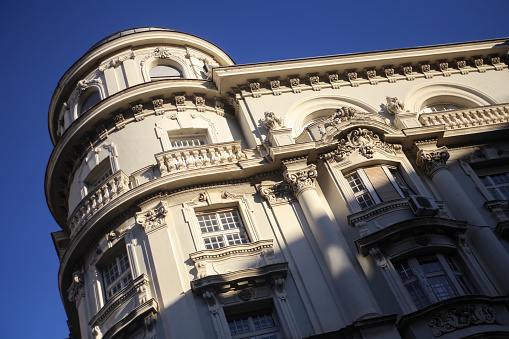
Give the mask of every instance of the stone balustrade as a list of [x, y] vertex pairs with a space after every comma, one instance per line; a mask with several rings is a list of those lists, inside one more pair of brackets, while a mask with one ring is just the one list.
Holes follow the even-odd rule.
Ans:
[[129, 177], [122, 171], [117, 171], [103, 182], [101, 185], [93, 189], [80, 203], [75, 209], [68, 222], [69, 228], [71, 232], [71, 240], [75, 236], [82, 227], [95, 213], [112, 200], [129, 190]]
[[242, 151], [240, 140], [232, 142], [220, 143], [191, 147], [181, 148], [161, 153], [155, 155], [160, 172], [162, 177], [172, 172], [225, 164], [230, 163], [234, 163], [242, 159], [246, 159], [246, 155]]
[[419, 120], [423, 126], [445, 125], [446, 130], [464, 128], [483, 125], [487, 125], [505, 122], [509, 122], [509, 105], [504, 104], [502, 105], [497, 105], [480, 107], [463, 109], [432, 113], [427, 113], [419, 115]]

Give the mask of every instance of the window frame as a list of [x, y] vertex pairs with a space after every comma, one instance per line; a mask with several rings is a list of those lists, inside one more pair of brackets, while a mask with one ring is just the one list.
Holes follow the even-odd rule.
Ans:
[[[134, 279], [129, 256], [127, 249], [125, 247], [115, 252], [102, 266], [102, 275], [104, 287], [104, 292], [106, 301], [110, 299], [121, 291], [129, 285]], [[118, 275], [108, 284], [108, 266], [112, 265], [113, 263], [115, 268], [116, 267]], [[122, 272], [118, 273], [120, 268], [122, 267], [122, 264], [127, 265], [127, 266]], [[114, 292], [109, 293], [118, 286], [120, 286]]]
[[[246, 244], [251, 243], [251, 241], [245, 227], [237, 207], [230, 207], [230, 208], [207, 210], [195, 212], [197, 217], [205, 249], [211, 250], [241, 244]], [[207, 220], [201, 220], [201, 216], [209, 216], [214, 215], [218, 225], [211, 225], [212, 227], [216, 226], [220, 229], [204, 232], [203, 229], [209, 226], [205, 224]], [[220, 215], [227, 212], [235, 212], [236, 216], [232, 216], [234, 225], [237, 221], [240, 226], [232, 228], [227, 226], [228, 224], [224, 222], [224, 218]], [[221, 243], [224, 245], [222, 246], [215, 247], [211, 239], [221, 237], [223, 241], [218, 241], [217, 244]], [[239, 239], [233, 239], [233, 235], [239, 235]], [[230, 235], [232, 239], [228, 239]], [[236, 240], [240, 241], [238, 244]]]
[[[233, 314], [229, 315], [225, 313], [227, 323], [230, 330], [230, 334], [232, 339], [236, 339], [253, 338], [260, 339], [269, 338], [274, 336], [278, 339], [282, 339], [282, 335], [281, 326], [276, 313], [273, 307], [268, 308], [260, 309], [237, 314]], [[273, 326], [256, 329], [255, 318], [262, 314], [265, 316], [270, 315]], [[232, 325], [237, 319], [246, 320], [249, 330], [244, 332], [236, 333], [232, 333]]]
[[196, 213], [222, 209], [227, 208], [236, 208], [242, 221], [250, 243], [254, 243], [260, 240], [253, 214], [253, 210], [249, 205], [248, 200], [244, 194], [236, 194], [226, 191], [208, 190], [199, 194], [193, 199], [182, 204], [183, 208], [184, 219], [188, 223], [193, 239], [196, 251], [207, 250], [205, 246]]
[[[148, 75], [150, 79], [150, 81], [164, 79], [179, 79], [184, 78], [184, 73], [180, 68], [176, 67], [173, 65], [161, 63], [159, 63], [151, 67], [148, 71]], [[154, 76], [151, 74], [153, 69], [158, 68], [158, 67], [163, 68], [163, 67], [170, 68], [176, 71], [180, 74], [178, 76], [176, 75]]]
[[[376, 164], [357, 168], [344, 174], [348, 186], [361, 210], [365, 210], [383, 202], [364, 170], [364, 168], [381, 167], [387, 177], [387, 178], [401, 198], [405, 198], [415, 194], [408, 184], [406, 182], [399, 170], [397, 166], [388, 164]], [[365, 190], [359, 190], [359, 192], [355, 192], [351, 184], [349, 178], [355, 175], [359, 177]], [[373, 204], [363, 207], [364, 203], [359, 202], [359, 198], [368, 195]], [[395, 178], [394, 172], [399, 177]]]
[[[467, 108], [467, 107], [458, 104], [452, 103], [433, 103], [422, 108], [419, 112], [419, 114], [428, 114], [441, 113], [450, 111], [459, 110]], [[443, 108], [445, 109], [436, 110], [436, 108], [440, 108], [438, 107]]]
[[[442, 252], [432, 252], [434, 253], [421, 254], [413, 256], [408, 256], [393, 262], [393, 265], [401, 281], [412, 301], [417, 309], [422, 309], [434, 303], [438, 302], [459, 296], [476, 294], [476, 290], [474, 286], [463, 270], [461, 265], [453, 255], [445, 254]], [[426, 270], [424, 264], [419, 260], [426, 260], [435, 259], [439, 266], [439, 270]], [[419, 300], [420, 304], [417, 304], [409, 288], [410, 286], [414, 286], [414, 292], [420, 288], [419, 292], [425, 297], [425, 303], [422, 303], [422, 299]], [[432, 283], [432, 281], [443, 276], [449, 285], [440, 285], [436, 283]], [[445, 291], [444, 287], [450, 288], [449, 295], [440, 296], [441, 290]], [[402, 276], [403, 272], [407, 277], [406, 281]], [[402, 267], [406, 262], [408, 269]], [[406, 272], [412, 272], [411, 277]], [[420, 287], [415, 290], [415, 286]], [[401, 268], [406, 270], [402, 272]], [[420, 296], [414, 295], [418, 298]]]

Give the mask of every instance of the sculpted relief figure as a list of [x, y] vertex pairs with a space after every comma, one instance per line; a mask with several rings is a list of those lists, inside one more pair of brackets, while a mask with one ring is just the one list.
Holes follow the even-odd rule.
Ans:
[[389, 113], [394, 114], [400, 113], [404, 112], [404, 104], [396, 97], [391, 97], [387, 96], [386, 98], [387, 102], [385, 105], [385, 107]]

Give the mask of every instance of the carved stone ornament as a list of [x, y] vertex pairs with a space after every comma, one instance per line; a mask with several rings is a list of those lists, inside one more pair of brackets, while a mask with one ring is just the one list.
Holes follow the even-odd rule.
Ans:
[[105, 140], [108, 136], [108, 131], [105, 126], [103, 121], [101, 121], [95, 125], [95, 130], [101, 140]]
[[82, 80], [78, 81], [77, 86], [77, 87], [79, 94], [81, 94], [88, 88], [93, 84], [98, 84], [98, 85], [102, 84], [102, 80], [100, 79], [94, 79], [90, 80]]
[[260, 119], [260, 121], [265, 127], [268, 130], [276, 129], [282, 126], [282, 122], [283, 122], [281, 118], [276, 116], [273, 112], [268, 111], [264, 113], [265, 117], [262, 119]]
[[456, 330], [476, 325], [491, 324], [501, 324], [500, 320], [498, 319], [494, 309], [484, 304], [470, 304], [468, 305], [463, 305], [451, 308], [435, 314], [428, 320], [428, 325], [432, 330], [434, 336], [438, 337], [444, 334], [452, 332]]
[[287, 169], [283, 174], [285, 181], [289, 183], [296, 197], [299, 197], [302, 192], [309, 189], [315, 189], [315, 182], [317, 175], [316, 165], [312, 164], [302, 169], [292, 170]]
[[420, 65], [421, 67], [421, 71], [424, 73], [429, 72], [431, 71], [431, 67], [430, 64], [426, 63], [424, 63]]
[[270, 82], [270, 86], [272, 90], [279, 89], [280, 89], [280, 81], [278, 80], [271, 80]]
[[137, 213], [136, 216], [136, 222], [141, 225], [144, 229], [146, 233], [156, 230], [166, 225], [165, 216], [168, 214], [169, 210], [168, 206], [166, 202], [162, 201], [156, 208], [145, 212]]
[[238, 295], [239, 299], [243, 301], [248, 301], [252, 298], [254, 294], [253, 294], [252, 290], [248, 289], [244, 289], [246, 290], [242, 290]]
[[260, 91], [261, 87], [260, 83], [258, 82], [250, 82], [249, 85], [250, 89], [252, 93], [253, 97], [260, 97], [261, 95], [260, 93], [256, 93]]
[[318, 85], [319, 83], [319, 76], [315, 75], [311, 76], [309, 76], [309, 80], [311, 85]]
[[339, 76], [337, 73], [333, 73], [328, 75], [329, 81], [332, 86], [333, 89], [339, 89], [341, 86], [339, 82]]
[[143, 105], [139, 100], [138, 102], [134, 102], [129, 105], [131, 105], [131, 109], [135, 117], [136, 121], [140, 121], [144, 119], [145, 118], [140, 115], [143, 113]]
[[430, 178], [438, 171], [443, 169], [447, 169], [446, 163], [450, 156], [446, 146], [433, 150], [418, 150], [416, 162], [419, 167], [421, 167]]
[[390, 77], [395, 75], [395, 71], [394, 68], [384, 68], [384, 72], [386, 76], [386, 77]]
[[284, 203], [292, 200], [293, 196], [292, 195], [292, 189], [289, 183], [285, 182], [281, 182], [270, 186], [265, 186], [262, 184], [257, 187], [258, 190], [263, 198], [264, 198], [270, 203]]
[[379, 149], [391, 153], [396, 154], [400, 152], [403, 147], [399, 144], [390, 144], [380, 140], [380, 136], [367, 129], [358, 128], [352, 131], [348, 134], [346, 139], [341, 139], [336, 150], [323, 156], [324, 159], [334, 158], [338, 162], [344, 159], [355, 151], [357, 151], [368, 159], [373, 158], [374, 150]]
[[396, 97], [391, 97], [387, 96], [386, 99], [386, 104], [384, 105], [388, 112], [392, 114], [403, 113], [404, 111], [404, 104]]
[[152, 105], [153, 103], [154, 110], [162, 109], [163, 107], [163, 102], [164, 102], [162, 98], [159, 98], [152, 100]]
[[72, 282], [70, 287], [68, 290], [68, 300], [72, 302], [74, 301], [78, 301], [81, 294], [81, 290], [84, 284], [84, 278], [82, 273], [78, 271], [72, 274]]
[[356, 109], [351, 107], [344, 107], [346, 106], [339, 108], [325, 121], [324, 126], [325, 128], [330, 126], [334, 126], [351, 119], [358, 113]]
[[125, 119], [123, 113], [120, 111], [114, 112], [112, 117], [116, 127], [119, 130], [125, 127]]

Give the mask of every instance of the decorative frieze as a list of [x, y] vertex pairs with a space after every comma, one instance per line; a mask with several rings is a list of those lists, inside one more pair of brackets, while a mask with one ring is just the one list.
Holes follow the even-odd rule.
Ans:
[[133, 112], [134, 116], [136, 121], [139, 121], [144, 120], [145, 117], [143, 115], [143, 105], [141, 101], [137, 101], [130, 104], [132, 112]]
[[166, 226], [166, 216], [169, 212], [169, 208], [166, 202], [161, 201], [157, 207], [153, 209], [149, 210], [145, 212], [141, 212], [136, 214], [136, 222], [142, 226], [147, 234], [157, 231], [161, 228]]
[[374, 69], [367, 69], [365, 72], [368, 79], [372, 85], [377, 85], [378, 83], [376, 70]]
[[154, 98], [152, 101], [153, 107], [156, 115], [161, 115], [165, 112], [163, 107], [164, 101], [162, 98]]
[[195, 100], [196, 110], [199, 112], [205, 112], [205, 104], [206, 102], [204, 97], [200, 95], [196, 95], [194, 96]]
[[289, 79], [290, 86], [292, 89], [294, 93], [299, 93], [301, 92], [300, 83], [300, 79], [296, 76], [294, 76]]
[[332, 158], [337, 161], [341, 161], [354, 152], [358, 152], [362, 155], [369, 159], [373, 157], [375, 149], [381, 150], [389, 153], [396, 154], [400, 153], [402, 148], [401, 144], [390, 144], [381, 140], [379, 135], [367, 129], [359, 128], [354, 130], [353, 130], [347, 135], [346, 139], [339, 139], [338, 148], [332, 152], [324, 155], [323, 159], [330, 159]]
[[176, 108], [177, 106], [177, 112], [182, 112], [186, 111], [186, 99], [185, 95], [175, 95], [174, 97]]
[[426, 150], [422, 149], [417, 152], [417, 157], [416, 162], [419, 167], [425, 172], [427, 176], [431, 178], [436, 172], [447, 168], [446, 163], [450, 156], [447, 147], [444, 146], [433, 150]]
[[276, 116], [274, 112], [266, 111], [264, 114], [264, 118], [259, 121], [264, 125], [267, 130], [270, 130], [275, 129], [281, 127], [283, 122], [281, 117]]
[[339, 80], [339, 75], [336, 73], [332, 73], [328, 75], [329, 81], [333, 89], [339, 89], [341, 86]]
[[125, 61], [127, 60], [134, 59], [134, 52], [131, 51], [127, 53], [126, 54], [115, 57], [104, 62], [99, 66], [99, 71], [103, 72], [107, 69], [112, 68], [114, 68], [120, 65]]
[[461, 305], [433, 314], [427, 321], [428, 325], [431, 329], [434, 336], [438, 337], [451, 332], [464, 328], [478, 325], [491, 324], [501, 324], [494, 309], [485, 304], [468, 304], [466, 305]]
[[251, 81], [253, 82], [249, 82], [249, 86], [253, 97], [256, 98], [261, 97], [261, 93], [260, 92], [261, 86], [259, 82], [257, 81]]
[[402, 72], [405, 76], [407, 79], [407, 80], [411, 81], [415, 80], [415, 76], [413, 72], [413, 69], [411, 65], [402, 65], [401, 68]]
[[319, 76], [315, 74], [311, 74], [307, 77], [309, 77], [309, 81], [311, 86], [314, 91], [320, 91], [321, 89], [320, 83]]
[[117, 129], [118, 130], [123, 129], [125, 126], [125, 119], [122, 111], [119, 110], [112, 115], [113, 120]]
[[276, 79], [274, 79], [269, 81], [270, 87], [274, 95], [281, 95], [282, 93], [280, 85], [280, 80]]
[[309, 189], [315, 189], [315, 183], [317, 175], [316, 165], [311, 164], [306, 167], [299, 169], [287, 169], [283, 174], [285, 181], [289, 183], [295, 196], [298, 197], [305, 191]]

